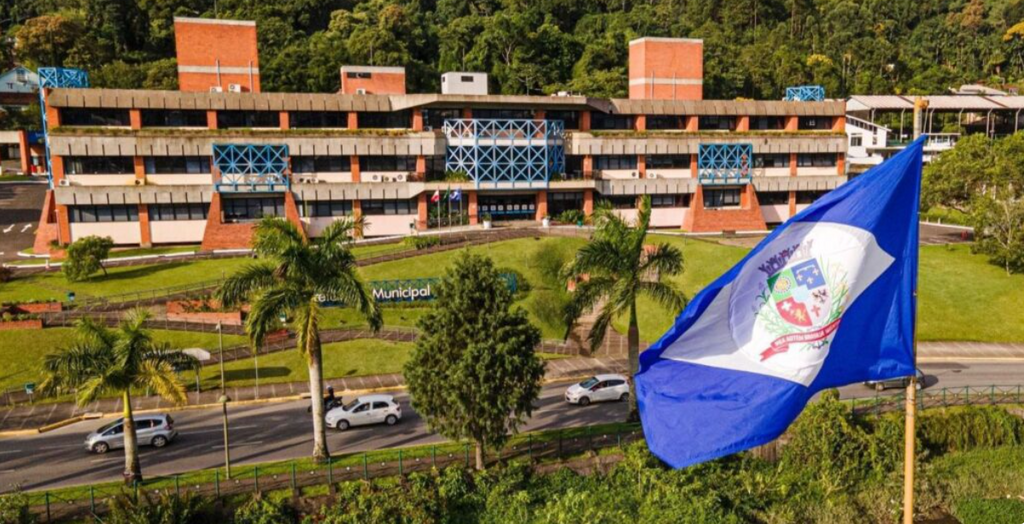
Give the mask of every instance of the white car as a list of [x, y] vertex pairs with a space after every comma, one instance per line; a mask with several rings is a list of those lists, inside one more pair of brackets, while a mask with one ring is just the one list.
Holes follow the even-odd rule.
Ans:
[[565, 400], [569, 403], [584, 406], [588, 405], [592, 402], [609, 401], [624, 401], [628, 400], [630, 393], [629, 385], [626, 376], [615, 374], [605, 374], [592, 377], [580, 383], [570, 386], [565, 393]]
[[325, 421], [328, 427], [340, 430], [346, 430], [350, 427], [354, 426], [384, 423], [388, 425], [395, 425], [402, 417], [400, 404], [390, 395], [377, 394], [359, 397], [342, 406], [330, 410], [325, 417]]

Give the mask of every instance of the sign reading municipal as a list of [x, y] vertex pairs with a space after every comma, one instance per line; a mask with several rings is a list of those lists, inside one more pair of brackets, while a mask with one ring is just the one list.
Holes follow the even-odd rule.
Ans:
[[737, 264], [694, 297], [667, 333], [643, 354], [636, 378], [637, 396], [649, 449], [674, 467], [682, 467], [767, 443], [782, 434], [814, 394], [824, 389], [867, 380], [882, 380], [914, 374], [913, 343], [922, 141], [916, 142], [888, 161], [826, 195], [774, 231]]
[[[368, 283], [374, 300], [381, 303], [432, 301], [436, 298], [433, 290], [442, 279], [431, 276], [430, 278], [372, 281]], [[500, 275], [506, 282], [512, 292], [516, 293], [518, 280], [515, 274], [509, 273]], [[323, 295], [318, 295], [317, 299], [323, 306], [341, 306], [343, 303], [331, 297]]]

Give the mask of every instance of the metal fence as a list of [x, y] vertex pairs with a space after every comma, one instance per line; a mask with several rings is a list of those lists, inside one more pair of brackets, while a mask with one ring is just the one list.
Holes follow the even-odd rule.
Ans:
[[[916, 395], [918, 409], [979, 405], [1020, 404], [1024, 398], [1024, 388], [1020, 385], [992, 385], [982, 386], [944, 387], [940, 389], [919, 390]], [[906, 403], [905, 391], [894, 394], [885, 394], [878, 393], [873, 397], [868, 397], [848, 399], [852, 413], [861, 415], [870, 414], [880, 415], [884, 413], [903, 410]]]
[[[232, 478], [227, 478], [221, 469], [148, 479], [144, 483], [130, 487], [112, 484], [87, 486], [54, 491], [32, 492], [27, 494], [29, 509], [45, 523], [100, 515], [107, 511], [110, 499], [125, 494], [150, 494], [160, 496], [182, 496], [188, 494], [218, 498], [242, 494], [286, 490], [299, 494], [302, 488], [317, 486], [333, 486], [341, 482], [398, 476], [452, 466], [470, 468], [474, 460], [474, 451], [469, 443], [452, 443], [438, 445], [352, 454], [333, 458], [329, 463], [320, 465], [304, 460], [232, 468]], [[551, 461], [587, 452], [618, 447], [644, 439], [639, 425], [618, 430], [595, 430], [584, 428], [520, 435], [503, 449], [487, 454], [486, 461], [491, 464], [510, 460]]]

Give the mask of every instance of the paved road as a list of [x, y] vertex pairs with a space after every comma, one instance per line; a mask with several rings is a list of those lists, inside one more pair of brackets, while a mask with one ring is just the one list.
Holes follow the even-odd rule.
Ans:
[[[115, 451], [103, 456], [88, 454], [82, 446], [84, 435], [110, 420], [92, 420], [41, 435], [0, 440], [0, 491], [9, 491], [15, 483], [26, 489], [37, 489], [119, 479], [123, 466], [123, 453]], [[310, 428], [305, 401], [234, 408], [231, 412], [233, 461], [239, 465], [308, 456], [311, 447]], [[141, 458], [146, 475], [165, 475], [221, 465], [223, 456], [220, 410], [183, 410], [173, 415], [181, 435], [173, 444], [161, 450], [142, 448]], [[424, 421], [410, 408], [408, 395], [396, 395], [403, 407], [404, 421], [394, 427], [378, 426], [355, 428], [347, 432], [329, 431], [329, 445], [334, 454], [442, 442], [441, 438], [427, 432]], [[621, 421], [626, 413], [626, 405], [621, 403], [591, 405], [585, 408], [565, 404], [561, 397], [566, 384], [554, 384], [544, 387], [535, 415], [523, 429], [533, 431]], [[944, 362], [921, 364], [926, 376], [926, 391], [946, 387], [1020, 384], [1024, 375], [1024, 361], [990, 362], [973, 361], [968, 363]], [[859, 384], [841, 389], [844, 397], [866, 397], [875, 393]]]
[[44, 199], [47, 186], [38, 184], [18, 184], [6, 183], [0, 185], [0, 262], [18, 259], [17, 252], [32, 246]]

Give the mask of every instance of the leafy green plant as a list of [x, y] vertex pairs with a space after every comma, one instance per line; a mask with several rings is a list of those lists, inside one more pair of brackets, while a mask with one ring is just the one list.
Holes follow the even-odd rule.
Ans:
[[14, 272], [11, 268], [6, 266], [0, 265], [0, 283], [5, 283], [10, 282], [13, 278]]
[[109, 512], [102, 520], [107, 524], [204, 524], [212, 521], [213, 517], [209, 499], [187, 492], [181, 495], [166, 493], [158, 497], [148, 493], [137, 494], [126, 492], [111, 499], [108, 504]]
[[69, 282], [76, 282], [88, 279], [94, 273], [101, 270], [106, 277], [107, 270], [103, 265], [103, 261], [108, 258], [110, 251], [114, 245], [112, 238], [91, 235], [80, 238], [69, 245], [66, 252], [66, 258], [62, 265], [62, 271]]
[[412, 235], [414, 236], [409, 236], [404, 239], [405, 243], [413, 247], [417, 250], [422, 250], [441, 245], [441, 237], [436, 235]]
[[1016, 499], [982, 499], [972, 498], [955, 505], [954, 514], [962, 524], [974, 524], [1019, 523], [1024, 522], [1024, 500]]
[[7, 524], [33, 524], [37, 521], [35, 517], [29, 510], [28, 496], [18, 490], [15, 493], [0, 495], [0, 522]]
[[234, 524], [291, 524], [296, 520], [290, 508], [283, 504], [271, 500], [265, 497], [254, 497], [237, 509], [234, 516]]
[[556, 217], [556, 222], [567, 224], [574, 224], [585, 223], [586, 218], [582, 210], [571, 209], [569, 210], [565, 210]]

